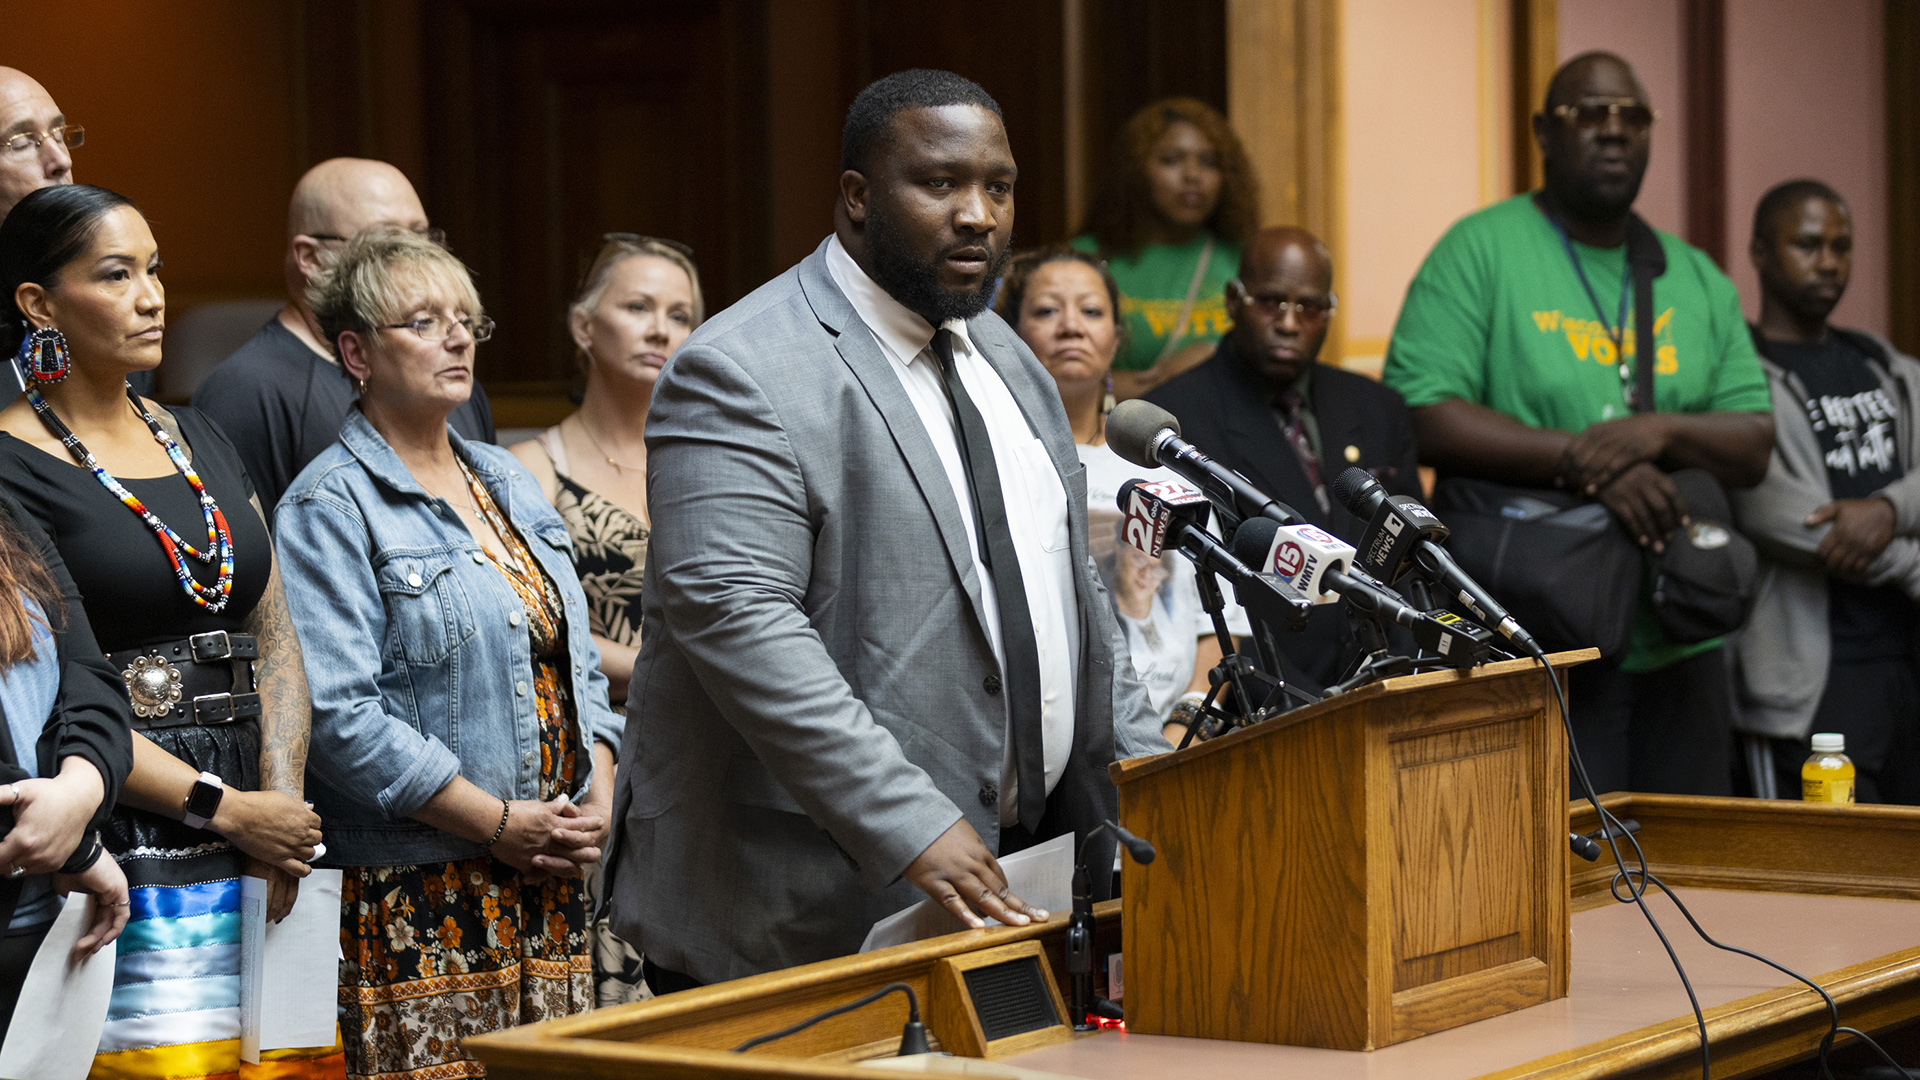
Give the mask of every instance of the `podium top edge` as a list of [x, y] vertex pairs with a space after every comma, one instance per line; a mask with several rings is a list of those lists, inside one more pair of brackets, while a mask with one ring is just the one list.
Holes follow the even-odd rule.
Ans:
[[[1436, 688], [1471, 681], [1509, 677], [1538, 669], [1540, 662], [1528, 657], [1485, 664], [1468, 670], [1453, 669], [1417, 673], [1379, 681], [1341, 695], [1298, 708], [1266, 721], [1181, 750], [1112, 762], [1109, 767], [1111, 780], [1117, 785], [1267, 735], [1340, 708], [1392, 694]], [[1548, 665], [1556, 669], [1565, 669], [1601, 658], [1597, 647], [1557, 652], [1547, 656]]]

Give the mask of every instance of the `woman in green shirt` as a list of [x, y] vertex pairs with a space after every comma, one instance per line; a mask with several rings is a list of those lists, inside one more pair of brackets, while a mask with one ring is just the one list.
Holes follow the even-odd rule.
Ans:
[[1223, 287], [1236, 273], [1243, 239], [1257, 227], [1257, 187], [1241, 144], [1222, 115], [1197, 99], [1171, 98], [1146, 106], [1129, 120], [1114, 148], [1115, 159], [1072, 247], [1103, 256], [1122, 291], [1121, 311], [1129, 341], [1116, 358], [1112, 374], [1117, 397], [1133, 398], [1207, 359], [1229, 327]]

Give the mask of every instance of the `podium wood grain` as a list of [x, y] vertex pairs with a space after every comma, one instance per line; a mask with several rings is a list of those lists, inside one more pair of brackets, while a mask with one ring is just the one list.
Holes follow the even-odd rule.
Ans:
[[[1566, 995], [1568, 969], [1565, 740], [1553, 694], [1538, 662], [1526, 660], [1390, 680], [1177, 753], [1115, 764], [1123, 822], [1155, 843], [1161, 855], [1149, 867], [1128, 867], [1123, 898], [1129, 1028], [1138, 1032], [1345, 1049], [1379, 1047]], [[1589, 651], [1552, 657], [1556, 668], [1591, 658]]]

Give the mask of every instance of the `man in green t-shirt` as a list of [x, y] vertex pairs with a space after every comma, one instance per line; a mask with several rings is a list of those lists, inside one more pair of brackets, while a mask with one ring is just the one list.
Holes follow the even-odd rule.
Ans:
[[[1734, 286], [1703, 252], [1660, 232], [1668, 269], [1653, 282], [1652, 349], [1642, 350], [1635, 338], [1625, 251], [1632, 206], [1647, 165], [1653, 111], [1630, 65], [1612, 54], [1588, 52], [1559, 69], [1532, 124], [1546, 164], [1544, 190], [1505, 200], [1460, 220], [1435, 246], [1410, 286], [1388, 350], [1384, 379], [1408, 400], [1423, 462], [1446, 474], [1478, 476], [1517, 486], [1565, 488], [1600, 500], [1638, 543], [1657, 551], [1685, 514], [1667, 471], [1702, 467], [1730, 488], [1752, 486], [1764, 476], [1773, 440], [1770, 392], [1748, 336]], [[1665, 638], [1643, 595], [1628, 651], [1573, 670], [1570, 707], [1580, 747], [1596, 789], [1724, 795], [1730, 791], [1732, 699], [1721, 640], [1683, 645]], [[1654, 412], [1634, 413], [1628, 401], [1631, 373], [1646, 352], [1654, 366]]]

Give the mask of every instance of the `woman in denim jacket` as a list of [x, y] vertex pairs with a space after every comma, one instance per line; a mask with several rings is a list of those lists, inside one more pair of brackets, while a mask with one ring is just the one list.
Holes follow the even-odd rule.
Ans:
[[306, 661], [313, 701], [312, 796], [327, 823], [328, 862], [343, 866], [343, 1038], [349, 1075], [413, 1076], [465, 1058], [457, 1043], [466, 1036], [582, 1011], [593, 1001], [580, 873], [598, 857], [609, 825], [614, 759], [624, 721], [611, 711], [563, 523], [526, 470], [504, 449], [463, 440], [445, 420], [472, 393], [474, 346], [492, 333], [465, 267], [437, 244], [401, 230], [379, 229], [354, 237], [308, 292], [319, 322], [361, 394], [337, 441], [303, 470], [280, 503], [274, 529], [294, 621], [311, 648]]

